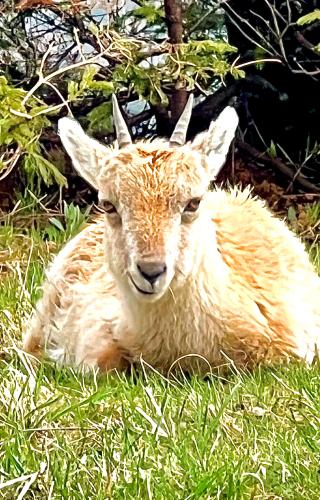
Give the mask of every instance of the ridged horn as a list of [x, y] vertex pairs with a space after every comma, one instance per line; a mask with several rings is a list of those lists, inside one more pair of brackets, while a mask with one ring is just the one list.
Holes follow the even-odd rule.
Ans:
[[177, 123], [169, 142], [170, 146], [177, 146], [175, 145], [181, 146], [185, 144], [186, 140], [187, 131], [191, 116], [194, 97], [192, 93], [188, 99], [187, 103]]
[[114, 123], [116, 131], [116, 136], [119, 147], [120, 148], [124, 147], [132, 143], [131, 137], [127, 126], [120, 110], [116, 96], [113, 93], [112, 97], [113, 115]]

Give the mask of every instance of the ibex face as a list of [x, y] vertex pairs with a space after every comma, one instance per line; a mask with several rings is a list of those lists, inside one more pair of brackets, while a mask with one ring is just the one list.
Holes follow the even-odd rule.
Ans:
[[205, 209], [205, 197], [210, 180], [214, 179], [223, 164], [238, 121], [235, 111], [231, 108], [226, 108], [215, 122], [211, 124], [209, 131], [196, 137], [192, 144], [183, 145], [192, 107], [192, 100], [190, 99], [169, 143], [158, 141], [151, 143], [132, 143], [117, 104], [114, 98], [114, 116], [120, 150], [112, 150], [103, 146], [86, 135], [78, 123], [66, 118], [60, 120], [59, 131], [64, 145], [79, 173], [99, 191], [99, 198], [106, 215], [106, 256], [108, 263], [120, 286], [131, 292], [140, 300], [156, 301], [171, 287], [183, 286], [185, 279], [195, 267], [200, 256], [199, 241], [203, 235], [204, 222], [211, 215]]
[[193, 152], [166, 148], [161, 144], [137, 144], [109, 159], [106, 167], [102, 169], [98, 180], [99, 196], [106, 213], [106, 230], [107, 258], [112, 271], [118, 276], [125, 276], [130, 287], [139, 298], [146, 300], [154, 300], [160, 297], [168, 288], [173, 279], [178, 282], [189, 273], [193, 265], [199, 236], [202, 207], [200, 202], [206, 192], [209, 180], [205, 170], [201, 165], [201, 156]]

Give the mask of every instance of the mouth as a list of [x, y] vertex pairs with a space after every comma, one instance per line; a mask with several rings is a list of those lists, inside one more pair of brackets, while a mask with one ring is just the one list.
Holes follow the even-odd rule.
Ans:
[[129, 275], [131, 282], [134, 286], [137, 291], [142, 294], [147, 295], [155, 295], [155, 292], [149, 292], [142, 289], [138, 287], [136, 283], [134, 281], [131, 275], [129, 273]]

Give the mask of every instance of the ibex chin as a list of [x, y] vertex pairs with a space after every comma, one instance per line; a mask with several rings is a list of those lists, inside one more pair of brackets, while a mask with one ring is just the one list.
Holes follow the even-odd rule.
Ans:
[[282, 222], [273, 216], [262, 201], [251, 196], [250, 189], [208, 190], [209, 185], [223, 165], [239, 120], [234, 109], [228, 106], [211, 125], [208, 131], [200, 134], [190, 143], [185, 144], [186, 132], [192, 109], [191, 96], [169, 142], [160, 140], [133, 143], [114, 96], [113, 99], [114, 121], [117, 134], [117, 148], [107, 147], [87, 136], [78, 123], [70, 118], [62, 118], [58, 124], [61, 140], [79, 174], [98, 190], [100, 204], [106, 214], [72, 239], [57, 256], [48, 271], [42, 297], [37, 306], [24, 339], [24, 349], [37, 357], [45, 355], [72, 365], [97, 367], [102, 371], [121, 369], [142, 359], [159, 371], [168, 372], [174, 365], [191, 372], [231, 364], [241, 368], [283, 361], [293, 357], [312, 362], [320, 341], [320, 281], [301, 242]]

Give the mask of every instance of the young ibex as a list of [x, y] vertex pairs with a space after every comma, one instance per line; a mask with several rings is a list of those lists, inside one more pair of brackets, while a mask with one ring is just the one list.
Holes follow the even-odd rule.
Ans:
[[227, 106], [206, 133], [199, 134], [193, 142], [185, 144], [186, 132], [192, 109], [191, 96], [169, 142], [158, 140], [133, 144], [115, 98], [113, 97], [114, 118], [119, 148], [108, 148], [88, 137], [78, 123], [68, 118], [61, 119], [58, 126], [61, 139], [77, 170], [99, 193], [100, 203], [105, 212], [104, 219], [90, 225], [66, 245], [50, 267], [40, 300], [24, 342], [24, 350], [38, 357], [45, 354], [70, 364], [99, 367], [103, 371], [123, 367], [142, 358], [156, 369], [167, 372], [176, 361], [186, 370], [200, 369], [197, 358], [215, 367], [231, 362], [240, 367], [252, 367], [259, 363], [279, 362], [293, 356], [311, 362], [317, 349], [320, 337], [320, 282], [301, 243], [283, 222], [272, 216], [262, 201], [251, 196], [249, 189], [209, 192], [208, 187], [223, 165], [238, 122], [237, 114], [233, 108]]

